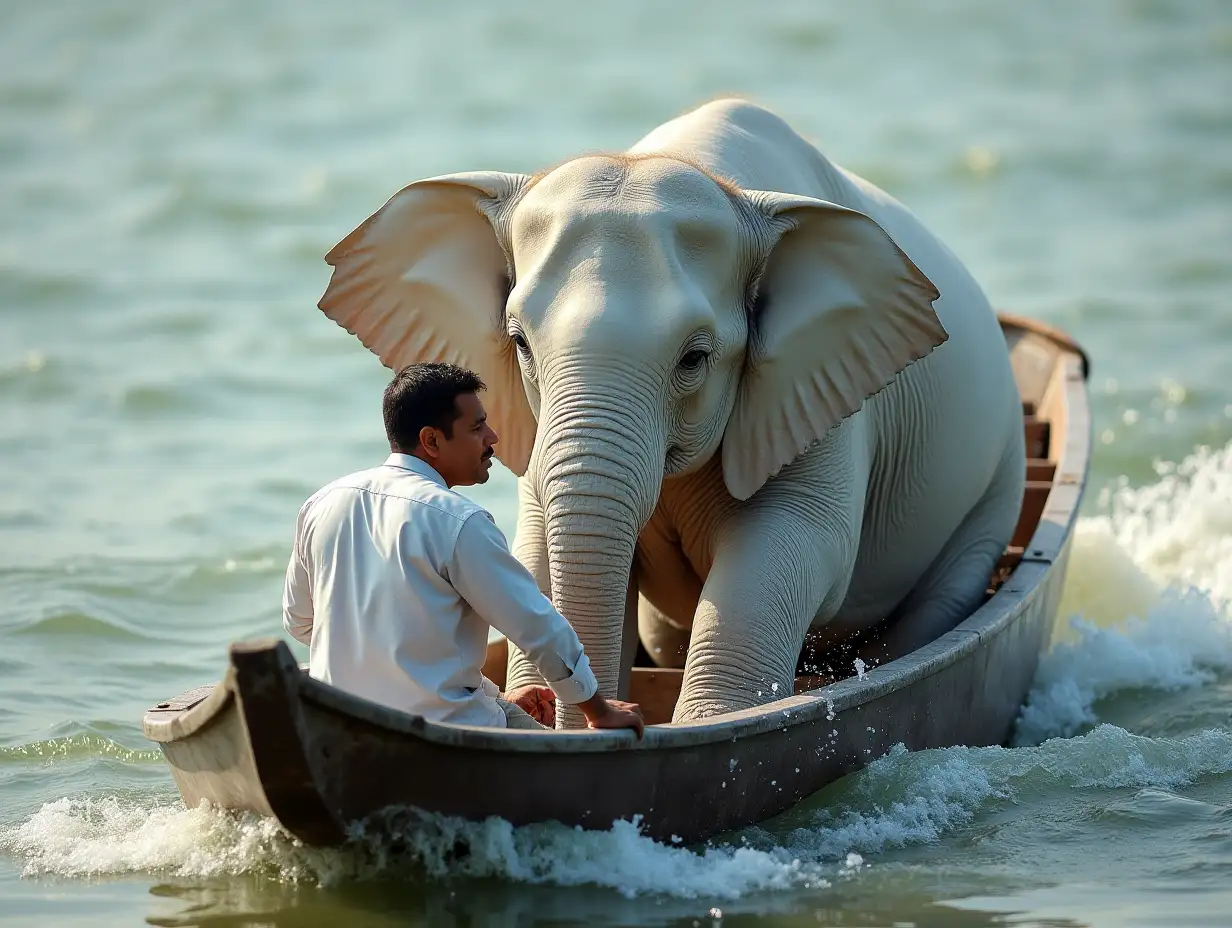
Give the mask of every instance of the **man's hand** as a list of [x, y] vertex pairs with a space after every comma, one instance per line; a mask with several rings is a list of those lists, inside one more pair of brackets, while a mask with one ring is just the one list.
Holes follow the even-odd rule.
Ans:
[[638, 704], [613, 699], [609, 701], [597, 692], [590, 699], [578, 705], [591, 729], [614, 729], [631, 728], [635, 730], [638, 740], [642, 738], [645, 725], [641, 710]]
[[503, 699], [521, 708], [541, 724], [549, 728], [555, 728], [555, 694], [548, 686], [528, 685], [516, 689], [502, 695]]

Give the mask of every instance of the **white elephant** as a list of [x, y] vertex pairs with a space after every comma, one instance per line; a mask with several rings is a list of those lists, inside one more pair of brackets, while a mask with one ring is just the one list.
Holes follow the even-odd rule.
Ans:
[[[319, 307], [395, 369], [416, 360], [450, 360], [478, 371], [490, 388], [484, 402], [501, 440], [495, 452], [521, 480], [516, 552], [575, 627], [605, 694], [619, 693], [633, 653], [625, 595], [633, 583], [641, 638], [660, 662], [685, 666], [677, 722], [745, 708], [790, 694], [802, 643], [810, 627], [835, 640], [881, 626], [868, 662], [900, 655], [951, 628], [979, 602], [1018, 518], [1025, 471], [1021, 408], [1003, 336], [985, 295], [959, 260], [896, 199], [830, 161], [773, 113], [747, 101], [719, 99], [661, 125], [625, 153], [585, 155], [533, 176], [488, 172], [435, 177], [406, 186], [328, 254], [334, 273]], [[512, 648], [509, 685], [534, 681], [534, 669]], [[568, 711], [558, 724], [581, 724]]]

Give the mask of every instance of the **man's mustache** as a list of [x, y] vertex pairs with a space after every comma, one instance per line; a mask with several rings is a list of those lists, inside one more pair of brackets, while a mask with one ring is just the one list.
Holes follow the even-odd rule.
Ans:
[[494, 449], [490, 447], [483, 453], [483, 459], [486, 460], [490, 458], [494, 455]]

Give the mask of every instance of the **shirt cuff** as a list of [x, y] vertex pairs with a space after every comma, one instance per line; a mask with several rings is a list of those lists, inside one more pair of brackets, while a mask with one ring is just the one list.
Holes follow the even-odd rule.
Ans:
[[555, 681], [547, 681], [549, 686], [561, 702], [571, 705], [575, 705], [588, 700], [597, 692], [597, 681], [590, 668], [588, 656], [583, 652], [576, 664], [571, 675], [561, 680]]

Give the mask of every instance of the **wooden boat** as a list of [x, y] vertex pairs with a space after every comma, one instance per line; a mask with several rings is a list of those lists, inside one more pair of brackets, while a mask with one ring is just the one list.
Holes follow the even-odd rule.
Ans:
[[[650, 725], [639, 743], [631, 732], [532, 732], [437, 724], [376, 704], [310, 678], [281, 640], [234, 644], [224, 679], [156, 705], [144, 715], [143, 733], [160, 745], [186, 805], [208, 800], [225, 808], [273, 816], [292, 834], [311, 846], [342, 843], [353, 825], [388, 807], [405, 806], [474, 819], [497, 815], [517, 824], [550, 821], [605, 830], [614, 820], [640, 817], [643, 834], [688, 843], [769, 818], [903, 742], [911, 750], [957, 745], [992, 745], [1006, 742], [1050, 635], [1064, 582], [1071, 540], [1087, 474], [1091, 432], [1086, 390], [1088, 358], [1068, 336], [1036, 321], [1001, 315], [1022, 400], [1029, 461], [1020, 521], [981, 607], [951, 631], [903, 658], [834, 682], [808, 675], [797, 679], [796, 693], [763, 706], [688, 724], [669, 723], [683, 672], [633, 667], [628, 696], [642, 704]], [[485, 671], [500, 684], [503, 677], [504, 645], [493, 645]]]

